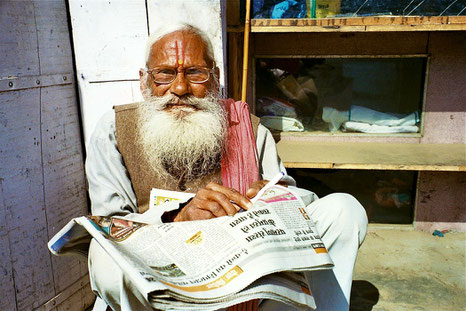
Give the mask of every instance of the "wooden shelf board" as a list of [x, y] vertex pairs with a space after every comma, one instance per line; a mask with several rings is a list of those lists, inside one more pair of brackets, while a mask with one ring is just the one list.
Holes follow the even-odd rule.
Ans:
[[382, 16], [378, 17], [362, 17], [340, 18], [308, 19], [251, 19], [251, 32], [373, 32], [396, 31], [461, 31], [466, 30], [466, 16], [434, 16], [412, 17], [390, 16]]
[[282, 140], [277, 143], [278, 153], [287, 168], [355, 169], [388, 170], [444, 171], [466, 171], [466, 144], [424, 144], [402, 143], [329, 143]]

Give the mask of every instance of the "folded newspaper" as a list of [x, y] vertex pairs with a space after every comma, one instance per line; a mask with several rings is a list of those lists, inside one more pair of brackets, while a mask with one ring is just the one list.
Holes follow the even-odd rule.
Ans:
[[[249, 210], [234, 215], [205, 220], [151, 225], [117, 217], [85, 216], [73, 219], [47, 243], [50, 250], [55, 255], [85, 252], [84, 246], [92, 236], [115, 261], [125, 274], [156, 309], [165, 310], [215, 310], [253, 299], [271, 299], [302, 309], [316, 308], [304, 271], [330, 269], [333, 264], [301, 198], [288, 188], [276, 185], [265, 191]], [[154, 205], [171, 200], [164, 191], [158, 200], [156, 193], [151, 192]]]

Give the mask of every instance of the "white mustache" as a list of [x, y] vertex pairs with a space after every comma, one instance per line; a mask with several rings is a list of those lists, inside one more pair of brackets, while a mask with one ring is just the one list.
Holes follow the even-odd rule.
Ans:
[[217, 104], [217, 98], [212, 94], [208, 94], [202, 98], [195, 97], [194, 95], [186, 95], [181, 97], [171, 94], [159, 97], [155, 96], [151, 96], [145, 103], [153, 109], [157, 111], [162, 111], [167, 108], [168, 105], [177, 105], [181, 104], [191, 106], [197, 110], [202, 111], [209, 111], [213, 109], [212, 105]]

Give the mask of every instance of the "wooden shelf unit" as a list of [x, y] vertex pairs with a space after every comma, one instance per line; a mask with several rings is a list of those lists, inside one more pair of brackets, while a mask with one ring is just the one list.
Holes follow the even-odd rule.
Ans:
[[466, 171], [466, 157], [464, 144], [426, 144], [404, 143], [371, 143], [337, 142], [314, 142], [294, 140], [280, 140], [277, 144], [278, 153], [287, 168], [308, 168], [331, 169], [361, 169], [384, 170], [405, 170], [428, 171]]
[[[358, 134], [333, 135], [329, 133], [295, 133], [288, 132], [274, 133], [278, 153], [287, 168], [291, 169], [301, 184], [314, 184], [308, 189], [323, 192], [336, 183], [329, 184], [319, 176], [326, 176], [334, 181], [339, 178], [340, 184], [348, 182], [348, 189], [337, 190], [354, 194], [353, 190], [364, 183], [358, 183], [357, 176], [409, 176], [411, 171], [416, 180], [412, 190], [413, 223], [416, 229], [430, 231], [439, 227], [465, 231], [464, 217], [460, 217], [464, 204], [464, 187], [466, 167], [466, 138], [464, 133], [465, 115], [464, 105], [466, 73], [464, 69], [466, 65], [466, 16], [407, 17], [392, 16], [310, 19], [251, 19], [247, 102], [253, 106], [255, 94], [255, 58], [347, 57], [371, 57], [390, 56], [411, 57], [415, 55], [424, 55], [428, 58], [423, 106], [423, 128], [414, 138], [412, 134], [391, 136]], [[228, 43], [229, 95], [238, 100], [241, 92], [242, 54], [244, 23], [239, 16], [239, 0], [227, 1], [231, 17], [228, 21]], [[365, 192], [369, 189], [360, 186], [361, 201], [372, 195]]]
[[[335, 51], [345, 51], [349, 55], [409, 55], [423, 53], [433, 53], [428, 49], [432, 42], [431, 36], [435, 36], [435, 41], [439, 40], [439, 36], [449, 36], [448, 33], [463, 32], [455, 34], [455, 38], [464, 38], [466, 27], [466, 16], [380, 16], [376, 17], [359, 17], [312, 19], [251, 19], [252, 44], [251, 44], [250, 67], [256, 55], [286, 55], [287, 52], [298, 55], [317, 55], [323, 57]], [[286, 167], [291, 168], [397, 170], [466, 172], [466, 143], [441, 143], [430, 134], [425, 140], [420, 133], [417, 143], [404, 141], [401, 134], [399, 142], [384, 143], [380, 138], [372, 142], [356, 142], [350, 139], [345, 143], [340, 139], [323, 142], [305, 138], [307, 134], [285, 136], [278, 139], [277, 147], [278, 152]], [[240, 92], [240, 83], [241, 71], [240, 63], [241, 50], [231, 51], [229, 67], [234, 69], [230, 72], [231, 90], [233, 95]], [[233, 50], [242, 43], [242, 34], [244, 27], [237, 17], [234, 23], [230, 23], [228, 28], [230, 44]], [[430, 71], [435, 73], [435, 77], [429, 79], [438, 81], [425, 87], [433, 87], [441, 81], [446, 72], [457, 67], [451, 67], [444, 72], [440, 69], [441, 63], [431, 66]], [[438, 90], [425, 91], [431, 96], [429, 107], [436, 101], [450, 103], [437, 95]], [[308, 44], [301, 40], [308, 40], [308, 35], [311, 42], [319, 38], [320, 45]], [[349, 44], [332, 46], [336, 40], [346, 40]], [[408, 40], [406, 47], [399, 47], [401, 37]], [[387, 48], [387, 41], [397, 42], [397, 47]], [[290, 44], [283, 45], [286, 36], [292, 38]], [[443, 46], [437, 43], [433, 56], [439, 55], [438, 46]], [[432, 116], [437, 114], [430, 107], [428, 113]], [[459, 111], [454, 108], [448, 107], [445, 111]], [[348, 33], [348, 36], [340, 37], [339, 33]], [[253, 73], [249, 73], [249, 80], [254, 79]], [[247, 88], [254, 88], [250, 81]], [[465, 79], [463, 75], [459, 75], [459, 80]], [[403, 32], [410, 34], [405, 38]], [[250, 95], [247, 102], [252, 102]], [[456, 47], [455, 55], [459, 55]]]
[[381, 16], [377, 17], [359, 17], [337, 18], [311, 19], [251, 19], [251, 32], [348, 32], [383, 32], [406, 31], [459, 31], [466, 30], [466, 16]]

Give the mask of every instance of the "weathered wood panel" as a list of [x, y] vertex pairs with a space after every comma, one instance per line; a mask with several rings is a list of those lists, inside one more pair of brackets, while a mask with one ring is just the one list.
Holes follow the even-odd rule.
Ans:
[[18, 310], [29, 310], [39, 306], [41, 302], [50, 298], [54, 295], [52, 270], [49, 253], [45, 245], [48, 239], [46, 213], [44, 203], [43, 176], [41, 158], [42, 142], [40, 128], [40, 88], [26, 90], [0, 93], [0, 114], [2, 118], [0, 153], [0, 178], [2, 178], [3, 200], [6, 217], [6, 224], [10, 242], [11, 262], [13, 266], [17, 306]]
[[1, 310], [65, 309], [70, 310], [83, 310], [90, 305], [94, 297], [89, 288], [86, 263], [70, 258], [54, 258], [47, 250], [46, 243], [61, 227], [73, 217], [87, 213], [81, 137], [73, 69], [65, 0], [54, 1], [1, 1], [0, 6], [0, 26], [5, 29], [0, 36], [0, 78], [2, 87], [0, 95], [0, 265], [2, 298], [0, 305]]
[[[41, 89], [41, 117], [42, 155], [44, 182], [44, 197], [47, 214], [48, 240], [71, 219], [88, 213], [88, 209], [86, 196], [82, 142], [80, 133], [79, 112], [76, 96], [76, 84], [68, 79], [72, 84], [46, 87]], [[41, 74], [62, 73], [73, 73], [73, 65], [65, 1], [35, 1]], [[57, 257], [49, 254], [53, 270], [54, 290], [54, 296], [47, 305], [57, 310], [83, 310], [92, 303], [94, 296], [89, 287], [86, 262], [70, 257]], [[48, 300], [42, 299], [42, 304]]]
[[139, 90], [139, 77], [138, 72], [139, 68], [144, 67], [145, 44], [147, 39], [148, 31], [146, 11], [146, 3], [142, 1], [98, 1], [70, 0], [70, 12], [73, 29], [74, 51], [75, 52], [78, 84], [80, 90], [82, 115], [85, 141], [88, 141], [97, 122], [103, 114], [115, 105], [131, 103], [142, 99]]
[[31, 1], [14, 1], [2, 0], [0, 3], [0, 34], [0, 78], [11, 76], [39, 75], [39, 65], [35, 19], [34, 7]]
[[[16, 310], [15, 288], [13, 276], [13, 269], [11, 261], [11, 257], [9, 237], [7, 224], [6, 219], [6, 210], [4, 204], [2, 181], [3, 180], [0, 176], [0, 259], [0, 291], [2, 294], [1, 304], [0, 305], [3, 310]], [[0, 127], [3, 126], [0, 118]]]
[[[81, 216], [88, 213], [85, 184], [84, 170], [77, 104], [74, 85], [69, 85], [43, 88], [41, 94], [41, 100], [43, 159], [45, 204], [47, 212], [49, 239], [74, 217]], [[87, 274], [87, 267], [84, 263], [70, 257], [58, 257], [50, 255], [52, 259], [52, 263], [56, 293], [60, 292]]]
[[37, 311], [50, 311], [73, 310], [77, 310], [82, 311], [89, 307], [94, 302], [95, 298], [94, 294], [92, 294], [90, 290], [89, 279], [87, 275], [81, 278], [70, 286], [58, 294], [53, 298], [41, 306]]
[[56, 311], [85, 310], [93, 303], [95, 299], [95, 295], [91, 291], [88, 277], [84, 277], [74, 284], [81, 287], [77, 290], [76, 287], [70, 289], [70, 291], [64, 293], [66, 298], [61, 303], [57, 304]]
[[67, 10], [65, 1], [47, 1], [34, 1], [36, 23], [37, 27], [37, 38], [40, 63], [40, 68], [41, 74], [69, 73], [73, 73], [73, 65], [70, 41], [70, 35], [68, 29], [68, 23], [66, 11]]
[[112, 109], [114, 105], [126, 104], [143, 100], [139, 87], [139, 81], [115, 81], [117, 82], [94, 83], [80, 82], [81, 105], [83, 120], [83, 124], [85, 141], [88, 142], [98, 121], [104, 113]]
[[87, 81], [101, 81], [116, 80], [139, 79], [138, 70], [144, 63], [145, 44], [147, 36], [147, 25], [145, 1], [101, 1], [69, 0], [73, 31], [74, 46], [78, 76]]

